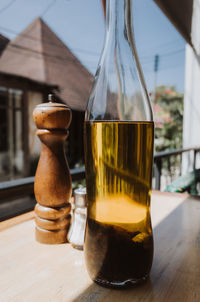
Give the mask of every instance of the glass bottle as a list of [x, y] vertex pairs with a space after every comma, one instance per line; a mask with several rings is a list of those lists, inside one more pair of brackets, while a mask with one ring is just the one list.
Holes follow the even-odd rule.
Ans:
[[154, 130], [154, 126], [151, 106], [135, 47], [132, 30], [132, 0], [107, 0], [106, 9], [106, 32], [105, 43], [86, 111], [84, 130], [86, 177], [87, 188], [88, 210], [84, 248], [86, 264], [89, 275], [95, 282], [106, 286], [121, 287], [140, 282], [147, 278], [151, 268], [153, 256], [153, 239], [150, 212], [150, 204], [152, 169]]

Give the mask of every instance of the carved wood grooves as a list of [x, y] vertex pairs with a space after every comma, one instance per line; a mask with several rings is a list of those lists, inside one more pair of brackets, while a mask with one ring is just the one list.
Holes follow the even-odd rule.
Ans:
[[72, 189], [71, 178], [64, 150], [65, 141], [68, 135], [68, 130], [71, 120], [71, 111], [66, 105], [50, 102], [37, 105], [33, 113], [34, 120], [38, 129], [36, 133], [38, 136], [42, 144], [42, 150], [35, 177], [34, 191], [37, 202], [35, 209], [36, 219], [36, 240], [42, 243], [54, 244], [67, 242], [67, 235], [70, 223], [71, 214], [70, 216], [71, 206], [70, 201]]

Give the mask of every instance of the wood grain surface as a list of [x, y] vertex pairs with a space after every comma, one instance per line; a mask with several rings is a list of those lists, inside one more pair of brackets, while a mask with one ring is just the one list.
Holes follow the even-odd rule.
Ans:
[[51, 245], [46, 245], [36, 242], [34, 236], [34, 221], [30, 212], [29, 216], [22, 215], [19, 219], [12, 224], [12, 219], [5, 224], [0, 233], [0, 301], [38, 302], [66, 302], [70, 301], [77, 302], [141, 302], [146, 301], [157, 302], [200, 302], [200, 199], [184, 194], [177, 194], [153, 192], [152, 197], [152, 218], [154, 233], [155, 248], [153, 265], [149, 280], [142, 285], [130, 289], [120, 290], [107, 289], [94, 284], [90, 279], [85, 268], [83, 252], [72, 248], [69, 244]]
[[67, 242], [67, 236], [70, 224], [70, 215], [69, 215], [71, 208], [70, 200], [72, 192], [72, 184], [71, 177], [65, 153], [65, 145], [68, 134], [68, 128], [70, 124], [72, 115], [70, 110], [66, 105], [57, 103], [50, 101], [50, 102], [37, 105], [33, 113], [34, 121], [38, 129], [36, 133], [42, 144], [42, 149], [36, 172], [34, 186], [34, 192], [37, 203], [35, 210], [36, 220], [35, 236], [37, 241], [42, 243], [53, 244], [63, 243]]

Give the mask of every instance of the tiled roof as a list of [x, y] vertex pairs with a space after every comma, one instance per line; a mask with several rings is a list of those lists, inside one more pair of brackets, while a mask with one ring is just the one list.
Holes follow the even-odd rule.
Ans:
[[0, 56], [1, 54], [9, 42], [9, 39], [7, 38], [1, 34], [0, 35]]
[[8, 44], [0, 59], [0, 72], [18, 76], [22, 76], [35, 81], [47, 84], [58, 85], [60, 90], [57, 94], [60, 99], [73, 109], [82, 111], [86, 109], [87, 102], [93, 79], [94, 78], [69, 49], [47, 25], [41, 18], [37, 18], [20, 34]]

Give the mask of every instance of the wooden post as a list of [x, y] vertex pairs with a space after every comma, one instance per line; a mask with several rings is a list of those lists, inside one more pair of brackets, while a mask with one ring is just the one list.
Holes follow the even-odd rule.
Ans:
[[42, 143], [42, 150], [35, 177], [34, 190], [36, 199], [38, 203], [35, 208], [36, 218], [36, 240], [42, 243], [53, 244], [67, 242], [67, 234], [70, 222], [70, 214], [71, 207], [70, 200], [72, 189], [71, 178], [64, 150], [64, 144], [68, 134], [68, 130], [71, 120], [71, 110], [66, 105], [50, 102], [48, 103], [43, 103], [37, 106], [36, 107], [33, 113], [35, 123], [38, 129], [37, 134]]
[[156, 190], [160, 190], [161, 182], [161, 177], [162, 163], [161, 159], [156, 159], [155, 164], [155, 188]]
[[28, 119], [29, 121], [28, 108], [28, 93], [27, 89], [24, 89], [22, 97], [22, 124], [23, 142], [23, 159], [24, 157], [23, 166], [23, 177], [26, 177], [30, 175], [29, 173], [30, 171], [30, 159], [29, 140], [29, 126]]
[[193, 169], [195, 172], [196, 166], [196, 157], [197, 153], [196, 149], [194, 149], [193, 154], [194, 154], [193, 159]]
[[13, 108], [13, 104], [12, 95], [8, 89], [8, 93], [8, 126], [9, 136], [8, 134], [9, 146], [9, 178], [12, 179], [14, 178], [14, 161], [15, 157], [14, 150], [14, 143], [13, 136], [14, 138], [13, 127]]

